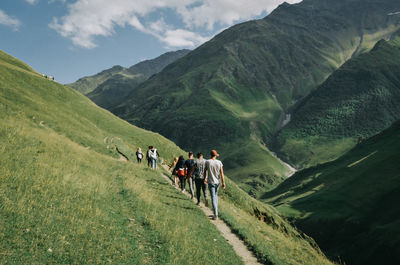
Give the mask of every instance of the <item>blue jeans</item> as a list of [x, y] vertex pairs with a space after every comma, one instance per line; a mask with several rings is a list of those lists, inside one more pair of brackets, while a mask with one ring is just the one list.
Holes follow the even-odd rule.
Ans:
[[151, 165], [152, 169], [156, 169], [157, 167], [157, 159], [153, 158], [151, 158]]
[[208, 185], [210, 192], [211, 198], [214, 214], [214, 216], [218, 217], [218, 192], [219, 184], [208, 184]]

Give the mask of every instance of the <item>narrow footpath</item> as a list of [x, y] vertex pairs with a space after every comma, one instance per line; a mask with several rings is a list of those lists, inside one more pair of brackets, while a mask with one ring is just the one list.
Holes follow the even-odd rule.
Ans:
[[[201, 203], [199, 206], [206, 216], [209, 217], [211, 223], [215, 225], [217, 229], [221, 232], [222, 235], [226, 240], [233, 248], [236, 253], [243, 261], [245, 265], [262, 265], [257, 260], [253, 253], [249, 250], [245, 244], [237, 235], [233, 233], [229, 227], [224, 221], [220, 219], [216, 220], [212, 220], [211, 217], [213, 214], [212, 210]], [[167, 176], [161, 172], [162, 177], [166, 179], [172, 186], [179, 190], [174, 184], [172, 180]], [[168, 167], [164, 167], [168, 172]], [[184, 193], [189, 197], [190, 197], [188, 193]], [[195, 199], [192, 200], [195, 201]]]

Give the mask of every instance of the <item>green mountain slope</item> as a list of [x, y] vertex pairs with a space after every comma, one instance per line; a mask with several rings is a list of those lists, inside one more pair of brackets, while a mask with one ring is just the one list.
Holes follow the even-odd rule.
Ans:
[[389, 11], [400, 10], [400, 3], [396, 0], [374, 0], [370, 1], [352, 0], [331, 1], [325, 0], [306, 0], [299, 4], [293, 5], [283, 4], [264, 19], [243, 23], [228, 29], [148, 80], [132, 92], [127, 100], [110, 110], [117, 115], [134, 124], [160, 133], [186, 149], [207, 151], [211, 148], [217, 148], [224, 156], [224, 162], [231, 169], [228, 173], [247, 190], [257, 191], [268, 189], [268, 182], [277, 183], [289, 173], [289, 169], [272, 155], [265, 146], [270, 140], [272, 135], [279, 129], [288, 109], [318, 86], [336, 69], [354, 55], [370, 50], [378, 40], [389, 36], [400, 27], [400, 16], [388, 16]]
[[400, 209], [397, 204], [400, 200], [400, 122], [396, 122], [392, 127], [382, 133], [363, 142], [335, 161], [301, 171], [283, 183], [273, 191], [265, 195], [266, 201], [274, 204], [282, 212], [294, 220], [295, 224], [307, 233], [314, 237], [322, 249], [332, 257], [340, 256], [346, 264], [400, 264], [400, 258], [398, 254], [400, 250]]
[[359, 56], [349, 61], [333, 74], [295, 110], [292, 121], [279, 134], [278, 138], [280, 153], [293, 164], [299, 167], [314, 165], [321, 162], [325, 162], [336, 158], [354, 146], [359, 137], [366, 138], [375, 134], [389, 127], [392, 123], [400, 118], [400, 37], [396, 37], [390, 41], [380, 41], [371, 52]]
[[121, 66], [115, 66], [109, 69], [103, 71], [93, 76], [84, 77], [69, 85], [81, 93], [86, 95], [98, 105], [107, 108], [118, 103], [126, 96], [138, 85], [146, 80], [151, 76], [159, 72], [169, 64], [179, 59], [189, 53], [191, 50], [179, 50], [174, 52], [168, 52], [154, 59], [143, 61], [128, 68], [125, 68]]
[[[154, 144], [165, 159], [184, 153], [175, 144], [157, 134], [135, 127], [93, 104], [89, 99], [70, 88], [44, 78], [23, 63], [0, 51], [0, 199], [0, 264], [205, 264], [244, 264], [214, 226], [195, 204], [167, 183], [157, 172], [135, 163], [120, 161], [120, 151], [131, 160], [137, 147]], [[228, 179], [228, 187], [221, 195], [221, 215], [248, 244], [264, 264], [331, 264], [320, 252], [314, 241], [290, 226], [274, 208], [253, 199]]]

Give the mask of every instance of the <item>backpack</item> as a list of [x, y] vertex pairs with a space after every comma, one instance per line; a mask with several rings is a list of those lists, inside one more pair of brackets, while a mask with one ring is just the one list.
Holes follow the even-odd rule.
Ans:
[[155, 150], [150, 150], [149, 155], [150, 158], [157, 159], [157, 149], [153, 149]]

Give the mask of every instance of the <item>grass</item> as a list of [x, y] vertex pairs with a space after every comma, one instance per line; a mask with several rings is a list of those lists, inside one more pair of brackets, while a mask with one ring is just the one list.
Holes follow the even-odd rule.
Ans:
[[[226, 146], [228, 150], [232, 150], [226, 157], [224, 160], [224, 166], [227, 170], [227, 174], [244, 190], [257, 199], [265, 192], [274, 188], [284, 180], [289, 172], [286, 166], [285, 166], [273, 156], [269, 150], [255, 139], [251, 141], [234, 143], [228, 146]], [[236, 146], [241, 146], [240, 149], [234, 147]], [[247, 169], [251, 167], [251, 172]]]
[[312, 265], [335, 264], [327, 259], [313, 239], [309, 237], [292, 226], [281, 215], [276, 209], [253, 198], [252, 198], [235, 183], [226, 177], [227, 188], [225, 190], [219, 189], [219, 212], [220, 218], [228, 224], [234, 233], [239, 236], [256, 256], [258, 260], [264, 264], [308, 264]]
[[[164, 159], [184, 153], [177, 146], [160, 135], [137, 128], [101, 109], [80, 94], [67, 87], [43, 78], [27, 66], [4, 53], [0, 52], [0, 158], [0, 264], [174, 264], [244, 264], [232, 248], [193, 202], [166, 182], [157, 171], [150, 170], [143, 164], [120, 161], [116, 147], [132, 162], [136, 148], [154, 144]], [[253, 199], [229, 180], [227, 191], [222, 193], [221, 215], [265, 263], [284, 264], [298, 264], [303, 261], [309, 264], [329, 263], [319, 252], [280, 216], [276, 210]], [[261, 242], [265, 236], [272, 238], [271, 242]], [[267, 223], [262, 215], [275, 222]]]
[[348, 61], [327, 79], [321, 86], [302, 102], [294, 112], [292, 121], [278, 134], [279, 152], [290, 162], [300, 168], [312, 166], [335, 159], [342, 155], [356, 145], [358, 137], [367, 138], [389, 127], [392, 123], [400, 118], [400, 110], [398, 102], [400, 101], [400, 81], [398, 77], [400, 73], [400, 37], [394, 37], [389, 41], [381, 41], [368, 53], [363, 54]]
[[342, 138], [329, 136], [317, 135], [301, 138], [288, 137], [280, 148], [279, 153], [284, 155], [286, 159], [292, 163], [295, 168], [307, 168], [325, 162], [331, 161], [337, 159], [339, 156], [344, 154], [348, 151], [357, 143], [357, 139], [353, 137]]
[[220, 216], [246, 243], [256, 254], [259, 260], [266, 264], [332, 264], [322, 253], [315, 242], [311, 239], [291, 226], [275, 209], [250, 197], [233, 182], [228, 179], [227, 184], [227, 189], [220, 192]]
[[397, 122], [387, 130], [359, 144], [337, 160], [300, 171], [264, 196], [265, 201], [274, 205], [300, 228], [315, 239], [322, 249], [332, 258], [340, 256], [342, 261], [351, 264], [398, 264], [400, 260], [397, 255], [388, 255], [388, 253], [396, 253], [400, 250], [398, 222], [400, 215], [396, 202], [400, 201], [399, 190], [400, 166], [399, 168], [400, 123]]
[[109, 145], [112, 138], [114, 144], [126, 149], [156, 143], [163, 156], [171, 157], [183, 151], [161, 136], [132, 126], [97, 107], [84, 97], [68, 88], [42, 78], [34, 72], [9, 62], [9, 57], [1, 52], [0, 69], [1, 74], [0, 85], [1, 90], [0, 105], [1, 121], [0, 136], [1, 140], [0, 199], [1, 216], [0, 235], [0, 263], [17, 264], [71, 264], [82, 263], [97, 264], [106, 263], [129, 264], [199, 264], [205, 262], [217, 264], [242, 264], [241, 260], [199, 209], [160, 178], [157, 173], [135, 163], [125, 163], [118, 161], [118, 154]]
[[196, 264], [197, 260], [191, 260], [187, 257], [198, 257], [201, 262], [224, 264], [242, 264], [231, 248], [224, 240], [199, 209], [160, 179], [158, 174], [133, 163], [124, 163], [107, 156], [91, 151], [48, 129], [37, 128], [33, 122], [29, 128], [18, 119], [2, 120], [1, 138], [8, 143], [2, 146], [1, 188], [0, 196], [2, 217], [1, 234], [1, 263], [21, 264], [66, 263], [86, 263], [93, 264], [106, 263], [129, 264]]

